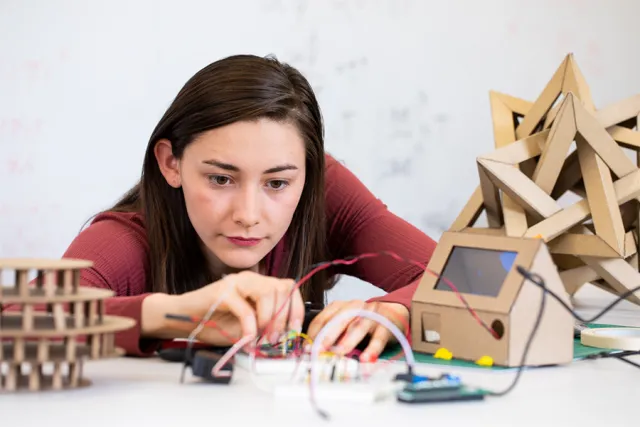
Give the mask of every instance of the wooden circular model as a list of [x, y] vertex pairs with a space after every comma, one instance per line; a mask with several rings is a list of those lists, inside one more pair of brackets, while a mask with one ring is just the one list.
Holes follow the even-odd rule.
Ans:
[[[14, 285], [0, 284], [0, 392], [12, 392], [26, 389], [32, 391], [53, 389], [58, 390], [87, 386], [91, 383], [81, 375], [84, 359], [99, 359], [122, 356], [123, 352], [114, 346], [114, 333], [135, 326], [135, 321], [129, 318], [104, 314], [104, 300], [115, 294], [109, 290], [80, 286], [80, 271], [93, 265], [91, 261], [72, 259], [49, 260], [45, 259], [0, 259], [0, 271], [12, 270], [15, 274]], [[31, 272], [36, 272], [35, 280], [29, 283], [28, 277]]]

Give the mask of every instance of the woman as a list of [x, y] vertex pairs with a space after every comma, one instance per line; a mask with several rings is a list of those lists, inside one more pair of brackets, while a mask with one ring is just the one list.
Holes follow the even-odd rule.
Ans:
[[[274, 59], [240, 54], [220, 60], [202, 69], [185, 84], [152, 133], [145, 155], [141, 179], [114, 207], [96, 216], [90, 225], [75, 238], [63, 257], [89, 259], [95, 265], [83, 273], [82, 280], [89, 286], [112, 289], [117, 294], [107, 302], [106, 313], [128, 316], [138, 321], [136, 327], [116, 335], [116, 343], [130, 355], [151, 355], [163, 339], [186, 337], [196, 325], [165, 318], [166, 313], [203, 317], [213, 303], [223, 298], [212, 317], [225, 333], [206, 327], [197, 339], [216, 345], [229, 345], [229, 336], [257, 336], [267, 332], [272, 343], [289, 330], [301, 330], [305, 301], [321, 304], [337, 273], [354, 276], [373, 284], [388, 292], [385, 296], [365, 301], [334, 302], [323, 309], [307, 330], [312, 339], [325, 323], [341, 311], [355, 307], [378, 311], [403, 329], [408, 322], [410, 301], [423, 270], [387, 257], [369, 258], [353, 264], [335, 267], [316, 273], [289, 298], [296, 277], [304, 275], [314, 263], [385, 250], [427, 262], [436, 246], [433, 240], [386, 209], [351, 172], [324, 152], [322, 113], [309, 83], [297, 70]], [[390, 332], [366, 319], [344, 323], [323, 344], [348, 353], [367, 335], [370, 339], [362, 357], [377, 357], [391, 337]], [[268, 331], [263, 330], [277, 313]]]

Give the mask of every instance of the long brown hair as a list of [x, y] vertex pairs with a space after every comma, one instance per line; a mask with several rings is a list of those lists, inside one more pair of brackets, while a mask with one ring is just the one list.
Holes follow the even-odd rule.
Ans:
[[[156, 126], [148, 142], [140, 181], [109, 211], [141, 212], [144, 216], [150, 251], [150, 283], [152, 291], [177, 294], [196, 289], [218, 279], [209, 271], [195, 231], [188, 217], [182, 190], [170, 187], [162, 175], [154, 155], [154, 146], [158, 140], [165, 138], [171, 142], [173, 155], [180, 159], [185, 149], [200, 133], [235, 122], [265, 118], [293, 123], [299, 129], [306, 146], [306, 178], [300, 201], [286, 235], [288, 254], [277, 275], [281, 277], [298, 278], [314, 263], [326, 261], [326, 244], [324, 169], [325, 165], [323, 120], [315, 95], [308, 81], [298, 70], [272, 57], [265, 58], [251, 55], [236, 55], [219, 60], [203, 68], [187, 81]], [[332, 286], [326, 275], [321, 272], [312, 277], [301, 289], [305, 301], [323, 303], [325, 290]]]

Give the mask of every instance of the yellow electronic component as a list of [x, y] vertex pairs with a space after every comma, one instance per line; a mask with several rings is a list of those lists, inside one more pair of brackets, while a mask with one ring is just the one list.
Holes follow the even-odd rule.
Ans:
[[484, 366], [493, 366], [493, 359], [489, 356], [485, 356], [487, 355], [480, 357], [476, 362], [477, 365]]
[[439, 348], [434, 355], [434, 358], [442, 359], [447, 360], [451, 360], [453, 356], [451, 352], [445, 348]]

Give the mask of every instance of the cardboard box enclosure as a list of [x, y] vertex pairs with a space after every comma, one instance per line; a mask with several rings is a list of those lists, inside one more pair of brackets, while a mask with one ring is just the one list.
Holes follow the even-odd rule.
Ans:
[[[449, 350], [454, 358], [476, 361], [483, 356], [490, 356], [496, 365], [513, 367], [521, 364], [524, 350], [539, 312], [543, 292], [540, 287], [526, 280], [515, 268], [519, 265], [543, 278], [548, 289], [556, 294], [571, 308], [570, 301], [545, 243], [540, 239], [466, 233], [448, 231], [443, 234], [427, 268], [436, 274], [424, 275], [413, 297], [411, 311], [412, 348], [417, 352], [434, 353], [441, 348]], [[541, 321], [524, 364], [531, 366], [570, 363], [573, 357], [573, 316], [548, 294]], [[480, 318], [497, 333], [498, 340], [479, 323], [462, 301], [462, 296]], [[447, 281], [458, 289], [459, 295], [452, 290]]]

